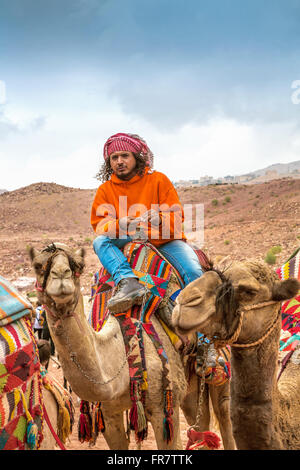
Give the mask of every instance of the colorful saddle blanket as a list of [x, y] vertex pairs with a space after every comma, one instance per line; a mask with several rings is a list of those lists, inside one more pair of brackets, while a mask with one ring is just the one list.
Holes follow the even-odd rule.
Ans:
[[30, 315], [32, 311], [32, 306], [7, 280], [0, 276], [0, 446], [0, 450], [29, 449], [35, 449], [39, 447], [42, 440], [43, 408], [39, 355], [31, 324]]
[[[150, 295], [145, 306], [140, 315], [140, 306], [134, 307], [128, 313], [132, 318], [136, 318], [140, 317], [143, 322], [147, 323], [151, 316], [157, 309], [167, 292], [169, 297], [180, 291], [182, 285], [182, 281], [176, 270], [162, 256], [152, 245], [139, 242], [133, 242], [127, 244], [124, 249], [124, 254], [127, 258], [135, 275], [139, 278], [139, 282], [146, 286]], [[114, 291], [114, 282], [110, 274], [103, 268], [94, 275], [94, 282], [92, 288], [91, 296], [93, 303], [89, 320], [95, 330], [98, 331], [102, 328], [104, 322], [108, 314], [107, 303]]]
[[[282, 303], [282, 332], [280, 342], [280, 351], [294, 351], [300, 344], [300, 291], [297, 296], [287, 301]], [[300, 280], [300, 247], [281, 268], [276, 270], [279, 277], [282, 280], [293, 278]]]

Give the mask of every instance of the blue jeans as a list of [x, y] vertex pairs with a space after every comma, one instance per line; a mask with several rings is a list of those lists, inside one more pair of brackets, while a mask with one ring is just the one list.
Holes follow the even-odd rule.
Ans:
[[[103, 266], [112, 275], [115, 285], [119, 283], [121, 279], [132, 277], [136, 277], [121, 249], [129, 242], [133, 240], [129, 237], [122, 239], [112, 239], [104, 235], [100, 235], [94, 240], [93, 245], [94, 250]], [[192, 248], [185, 242], [181, 240], [174, 240], [161, 245], [157, 248], [167, 260], [177, 269], [183, 280], [185, 286], [194, 280], [200, 277], [203, 273], [196, 254]]]

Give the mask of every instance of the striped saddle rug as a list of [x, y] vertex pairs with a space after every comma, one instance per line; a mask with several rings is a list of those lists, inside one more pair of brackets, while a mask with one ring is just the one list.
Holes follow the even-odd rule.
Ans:
[[43, 412], [42, 384], [40, 373], [40, 364], [37, 345], [35, 340], [31, 323], [32, 306], [6, 279], [0, 276], [0, 450], [13, 450], [38, 449], [42, 440]]

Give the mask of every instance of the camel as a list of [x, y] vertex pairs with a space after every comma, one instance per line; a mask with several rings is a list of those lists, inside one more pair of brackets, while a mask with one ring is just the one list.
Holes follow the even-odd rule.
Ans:
[[[73, 250], [61, 243], [54, 243], [57, 251], [54, 255], [46, 249], [39, 251], [32, 247], [29, 248], [29, 254], [37, 281], [37, 294], [41, 303], [47, 306], [47, 319], [50, 330], [64, 373], [74, 392], [80, 399], [91, 402], [101, 402], [105, 423], [104, 437], [110, 449], [128, 450], [128, 442], [123, 421], [123, 412], [131, 408], [129, 367], [125, 353], [124, 342], [119, 323], [114, 316], [110, 315], [101, 330], [96, 332], [89, 323], [85, 314], [82, 294], [80, 288], [80, 275], [84, 268], [84, 258], [85, 254], [83, 249]], [[168, 444], [163, 438], [163, 420], [162, 363], [152, 342], [147, 335], [143, 333], [149, 385], [146, 396], [145, 416], [153, 428], [158, 449], [182, 449], [179, 422], [179, 407], [181, 406], [190, 425], [195, 423], [197, 409], [195, 399], [196, 395], [195, 384], [188, 389], [184, 369], [180, 355], [175, 349], [158, 319], [153, 317], [152, 323], [161, 340], [169, 360], [173, 384], [173, 407], [174, 439]], [[229, 416], [229, 388], [227, 383], [219, 387], [219, 391], [211, 394], [216, 416], [222, 424], [220, 428], [225, 448], [235, 448]], [[209, 419], [209, 414], [205, 412], [204, 426]], [[207, 408], [207, 400], [202, 407]]]
[[247, 260], [242, 262], [235, 261], [222, 273], [216, 269], [212, 269], [183, 289], [178, 297], [172, 316], [173, 325], [181, 334], [193, 331], [199, 331], [215, 342], [216, 347], [225, 343], [232, 345], [231, 365], [232, 369], [231, 390], [231, 416], [234, 437], [238, 449], [248, 450], [281, 449], [300, 449], [300, 366], [292, 358], [277, 382], [279, 343], [281, 328], [281, 301], [293, 298], [299, 290], [300, 284], [296, 279], [279, 281], [275, 272], [263, 262]]

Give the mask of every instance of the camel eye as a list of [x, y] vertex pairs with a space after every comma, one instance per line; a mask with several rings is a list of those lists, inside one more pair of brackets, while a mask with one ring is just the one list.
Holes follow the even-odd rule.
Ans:
[[255, 295], [257, 292], [257, 290], [253, 289], [246, 289], [244, 292], [245, 294], [250, 295]]
[[186, 303], [187, 306], [190, 307], [196, 306], [200, 304], [202, 300], [202, 296], [201, 295], [197, 295], [199, 296], [193, 298]]
[[66, 278], [70, 278], [72, 276], [72, 272], [71, 269], [67, 269], [64, 273], [64, 277]]
[[42, 264], [37, 262], [35, 263], [34, 264], [34, 269], [38, 271], [42, 269]]
[[255, 296], [258, 292], [258, 290], [254, 288], [245, 287], [243, 286], [239, 286], [238, 289], [238, 293], [241, 295], [251, 296]]

